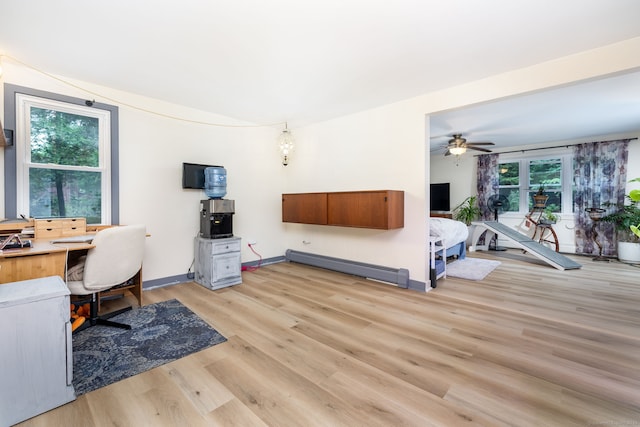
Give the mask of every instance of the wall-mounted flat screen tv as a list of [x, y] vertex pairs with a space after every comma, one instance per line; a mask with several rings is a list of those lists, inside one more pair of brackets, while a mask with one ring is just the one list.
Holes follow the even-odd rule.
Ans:
[[430, 186], [430, 211], [450, 211], [450, 183], [431, 183]]
[[221, 167], [223, 166], [189, 163], [183, 162], [182, 179], [182, 187], [186, 189], [205, 189], [205, 179], [204, 170], [208, 167]]

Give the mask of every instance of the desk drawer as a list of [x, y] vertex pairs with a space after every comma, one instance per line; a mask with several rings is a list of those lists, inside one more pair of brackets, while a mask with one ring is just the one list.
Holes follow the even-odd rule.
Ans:
[[81, 235], [86, 233], [86, 219], [82, 218], [73, 218], [69, 219], [62, 219], [62, 236], [70, 236]]
[[37, 219], [34, 227], [35, 235], [36, 239], [43, 239], [59, 237], [62, 235], [62, 223], [57, 221], [53, 221], [45, 220], [41, 221]]
[[63, 225], [62, 221], [55, 219], [36, 219], [35, 222], [34, 226], [35, 230], [48, 229], [61, 229]]
[[44, 229], [39, 229], [36, 233], [35, 235], [37, 239], [48, 239], [52, 238], [61, 237], [62, 235], [62, 228], [48, 228]]
[[54, 219], [36, 219], [34, 225], [35, 235], [36, 239], [43, 239], [70, 236], [81, 235], [86, 233], [86, 218], [56, 218]]

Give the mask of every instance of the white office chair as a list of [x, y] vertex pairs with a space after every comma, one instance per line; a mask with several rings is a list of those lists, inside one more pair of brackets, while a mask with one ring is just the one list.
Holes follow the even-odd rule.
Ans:
[[84, 265], [83, 279], [79, 281], [66, 281], [72, 295], [91, 295], [90, 306], [90, 316], [75, 332], [91, 326], [102, 325], [130, 329], [130, 325], [106, 320], [131, 309], [131, 306], [99, 317], [98, 312], [98, 293], [122, 284], [132, 277], [141, 269], [144, 253], [146, 230], [145, 225], [130, 225], [128, 226], [116, 226], [99, 231], [91, 243], [96, 246], [88, 251]]

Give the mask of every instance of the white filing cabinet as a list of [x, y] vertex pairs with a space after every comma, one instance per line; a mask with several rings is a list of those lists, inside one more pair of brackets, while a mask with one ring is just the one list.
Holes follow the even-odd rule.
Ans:
[[66, 285], [58, 275], [44, 278], [0, 284], [0, 361], [0, 426], [12, 425], [76, 399], [72, 383], [73, 372], [69, 290]]
[[210, 289], [217, 289], [242, 283], [241, 270], [241, 239], [236, 237], [217, 239], [210, 239], [199, 237], [195, 238], [195, 282]]

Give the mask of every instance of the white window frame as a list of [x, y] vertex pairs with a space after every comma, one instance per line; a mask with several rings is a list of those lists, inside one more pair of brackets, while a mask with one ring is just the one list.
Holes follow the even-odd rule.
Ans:
[[[101, 172], [101, 224], [111, 224], [111, 201], [112, 197], [111, 184], [111, 119], [109, 111], [23, 94], [17, 92], [16, 97], [16, 202], [17, 212], [29, 212], [30, 201], [29, 186], [29, 168], [55, 168], [61, 170]], [[31, 162], [30, 111], [31, 107], [55, 110], [62, 112], [96, 118], [99, 124], [99, 166], [93, 167], [44, 164]]]
[[546, 150], [542, 153], [535, 151], [528, 152], [525, 150], [522, 152], [499, 154], [498, 163], [519, 163], [519, 173], [520, 183], [519, 187], [520, 195], [518, 212], [506, 212], [501, 216], [508, 217], [521, 217], [529, 212], [529, 204], [530, 192], [537, 189], [528, 187], [529, 179], [529, 162], [533, 160], [542, 160], [556, 158], [560, 158], [562, 166], [562, 183], [561, 187], [562, 201], [562, 208], [561, 215], [573, 216], [573, 155], [570, 149], [564, 148], [555, 148]]

